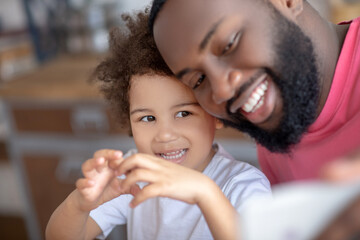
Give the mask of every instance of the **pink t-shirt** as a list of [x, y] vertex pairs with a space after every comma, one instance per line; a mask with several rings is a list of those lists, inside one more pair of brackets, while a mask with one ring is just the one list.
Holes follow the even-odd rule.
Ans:
[[318, 177], [320, 169], [327, 163], [343, 155], [349, 154], [356, 149], [360, 149], [360, 17], [351, 22], [337, 65], [333, 81], [329, 95], [325, 105], [317, 120], [310, 127], [308, 131], [303, 137], [300, 143], [295, 146], [291, 155], [271, 153], [258, 144], [258, 157], [261, 168], [272, 184], [298, 180], [314, 179]]

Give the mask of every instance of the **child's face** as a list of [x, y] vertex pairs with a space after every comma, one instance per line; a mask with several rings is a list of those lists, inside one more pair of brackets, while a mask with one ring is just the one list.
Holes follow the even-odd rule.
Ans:
[[214, 154], [212, 147], [215, 131], [217, 124], [216, 119], [203, 110], [196, 100], [191, 90], [186, 86], [176, 79], [168, 76], [151, 75], [133, 76], [129, 93], [130, 111], [130, 119], [131, 127], [134, 139], [139, 152], [155, 155], [162, 158], [202, 172], [211, 159]]

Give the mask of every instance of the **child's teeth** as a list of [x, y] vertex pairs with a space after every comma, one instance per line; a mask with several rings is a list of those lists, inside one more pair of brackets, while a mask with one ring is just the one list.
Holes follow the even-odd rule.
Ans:
[[163, 154], [165, 153], [160, 154], [163, 158], [168, 160], [172, 159], [176, 159], [181, 157], [185, 154], [185, 150], [184, 149], [182, 150], [177, 151], [168, 153]]

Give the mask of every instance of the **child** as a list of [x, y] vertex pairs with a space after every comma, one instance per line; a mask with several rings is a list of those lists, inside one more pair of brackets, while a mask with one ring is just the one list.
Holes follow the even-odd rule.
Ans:
[[[204, 111], [197, 102], [191, 90], [175, 78], [161, 58], [147, 29], [147, 14], [139, 13], [136, 18], [125, 17], [129, 32], [113, 31], [110, 38], [111, 56], [99, 65], [96, 72], [99, 79], [103, 82], [102, 89], [114, 108], [125, 126], [129, 123], [138, 153], [132, 153], [125, 159], [120, 151], [104, 149], [96, 152], [93, 158], [84, 163], [82, 169], [85, 178], [77, 180], [77, 187], [55, 211], [51, 217], [46, 230], [47, 239], [92, 239], [96, 237], [104, 239], [116, 225], [127, 223], [128, 239], [234, 239], [236, 234], [236, 215], [254, 195], [270, 195], [271, 191], [268, 180], [259, 170], [245, 163], [234, 160], [219, 144], [213, 144], [215, 130], [223, 125], [218, 120]], [[125, 178], [118, 178], [124, 174]]]

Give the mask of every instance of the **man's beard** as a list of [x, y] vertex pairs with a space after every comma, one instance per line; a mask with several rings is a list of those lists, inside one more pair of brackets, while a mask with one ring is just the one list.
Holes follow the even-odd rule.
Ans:
[[273, 80], [280, 90], [283, 101], [283, 116], [277, 128], [273, 130], [264, 130], [247, 120], [239, 113], [232, 113], [228, 110], [235, 99], [231, 99], [227, 104], [227, 111], [231, 120], [222, 120], [225, 126], [229, 126], [249, 134], [257, 142], [273, 152], [289, 153], [292, 146], [298, 143], [305, 132], [315, 119], [318, 105], [319, 87], [319, 81], [315, 55], [312, 42], [302, 31], [299, 27], [285, 18], [274, 8], [276, 20], [274, 38], [278, 38], [278, 42], [274, 42], [276, 59], [275, 62], [276, 70], [272, 70], [268, 68], [263, 69]]

